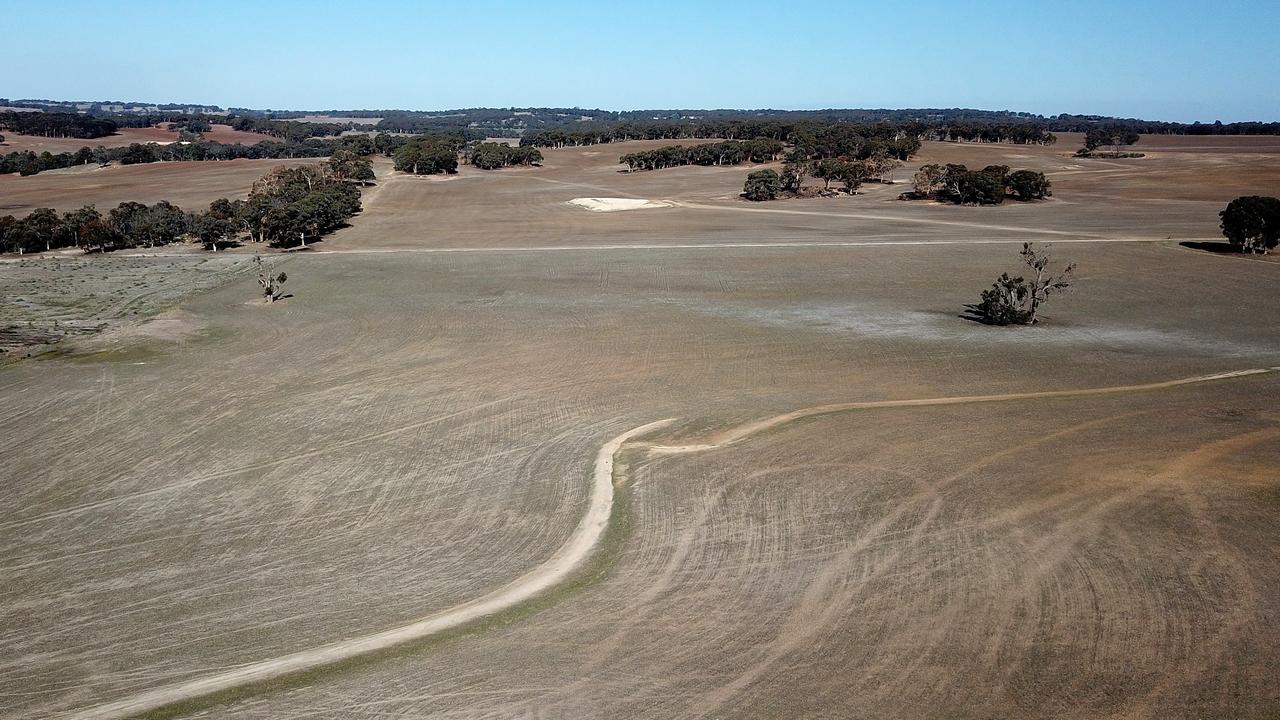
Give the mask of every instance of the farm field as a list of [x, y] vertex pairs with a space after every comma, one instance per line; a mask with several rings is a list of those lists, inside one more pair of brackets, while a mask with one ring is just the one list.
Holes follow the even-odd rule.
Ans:
[[62, 212], [73, 210], [87, 204], [93, 204], [104, 213], [122, 202], [131, 201], [152, 204], [165, 199], [186, 210], [200, 210], [217, 198], [241, 199], [247, 196], [253, 182], [276, 167], [322, 163], [324, 158], [303, 159], [239, 159], [223, 161], [186, 161], [123, 165], [114, 164], [104, 168], [95, 165], [47, 171], [28, 177], [12, 174], [0, 175], [0, 214], [23, 216], [39, 207], [49, 207]]
[[[169, 131], [166, 127], [155, 126], [144, 128], [121, 128], [115, 133], [109, 136], [91, 139], [50, 137], [3, 132], [5, 140], [0, 145], [0, 153], [6, 154], [17, 151], [49, 152], [53, 153], [74, 152], [84, 147], [123, 147], [135, 143], [153, 143], [165, 144], [177, 141], [177, 133]], [[254, 144], [274, 138], [265, 134], [235, 130], [228, 125], [214, 124], [211, 131], [202, 134], [206, 140], [227, 144]]]
[[[571, 540], [595, 503], [600, 448], [631, 429], [671, 420], [623, 442], [614, 459], [610, 524], [574, 579], [492, 618], [385, 652], [175, 710], [206, 718], [773, 717], [1149, 717], [1270, 718], [1280, 714], [1280, 523], [1280, 265], [1188, 249], [1180, 241], [1219, 239], [1217, 212], [1235, 195], [1267, 192], [1280, 181], [1280, 146], [1274, 137], [1143, 137], [1140, 160], [1073, 159], [1077, 136], [1050, 147], [928, 143], [891, 185], [867, 184], [858, 196], [751, 204], [736, 198], [750, 165], [619, 173], [618, 155], [670, 143], [642, 142], [544, 151], [544, 167], [421, 178], [393, 175], [386, 161], [352, 224], [306, 251], [272, 256], [292, 297], [265, 307], [245, 266], [254, 247], [211, 255], [183, 251], [0, 261], [0, 291], [23, 300], [10, 324], [121, 323], [139, 309], [135, 332], [67, 338], [55, 353], [0, 366], [0, 571], [1, 717], [110, 717], [134, 697], [415, 623], [517, 585]], [[0, 177], [1, 213], [167, 199], [186, 208], [245, 194], [254, 179], [282, 161], [237, 160]], [[1014, 269], [1020, 242], [1033, 239], [1081, 266], [1075, 289], [1047, 306], [1043, 326], [983, 327], [959, 316], [1000, 271]], [[1042, 169], [1055, 184], [1049, 201], [978, 208], [898, 201], [914, 169], [929, 161]], [[599, 213], [568, 203], [579, 198], [654, 200], [655, 207]]]

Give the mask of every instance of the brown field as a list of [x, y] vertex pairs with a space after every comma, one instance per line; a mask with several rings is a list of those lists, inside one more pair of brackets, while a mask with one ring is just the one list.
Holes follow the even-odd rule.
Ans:
[[323, 162], [323, 158], [311, 159], [242, 159], [212, 162], [162, 162], [133, 165], [113, 165], [103, 168], [95, 165], [43, 172], [26, 178], [15, 174], [0, 175], [0, 214], [23, 216], [38, 207], [50, 207], [60, 211], [67, 211], [92, 203], [103, 212], [126, 200], [151, 204], [161, 200], [167, 200], [187, 210], [200, 210], [217, 198], [245, 198], [254, 180], [280, 165], [298, 165]]
[[[1181, 248], [1179, 240], [1214, 237], [1225, 200], [1277, 187], [1280, 150], [1271, 138], [1143, 138], [1141, 160], [1075, 160], [1068, 140], [1052, 147], [928, 144], [917, 161], [1041, 168], [1052, 175], [1055, 197], [1045, 203], [969, 209], [896, 201], [907, 184], [868, 185], [860, 196], [750, 204], [736, 198], [748, 166], [618, 173], [617, 155], [658, 142], [547, 151], [545, 167], [431, 178], [392, 177], [385, 161], [353, 225], [307, 252], [276, 256], [293, 297], [267, 308], [241, 264], [254, 247], [212, 256], [183, 252], [0, 262], [9, 326], [107, 322], [116, 332], [66, 339], [57, 353], [0, 366], [0, 604], [0, 717], [111, 717], [107, 703], [427, 619], [514, 584], [568, 541], [591, 501], [593, 460], [609, 439], [658, 419], [676, 421], [618, 452], [611, 524], [577, 577], [532, 601], [462, 629], [174, 711], [207, 718], [995, 718], [1273, 718], [1280, 714], [1280, 353], [1278, 264]], [[0, 198], [58, 207], [169, 195], [181, 205], [241, 191], [261, 172], [229, 163], [172, 164], [0, 179]], [[1082, 267], [1076, 288], [1049, 306], [1038, 328], [988, 328], [958, 316], [1014, 257], [1022, 239], [1048, 242]], [[661, 199], [670, 207], [596, 214], [566, 203], [580, 197]], [[1171, 386], [1165, 382], [1244, 370], [1256, 373]], [[132, 308], [158, 320], [125, 329]]]
[[[53, 153], [74, 152], [84, 147], [122, 147], [135, 143], [168, 143], [176, 141], [178, 135], [164, 127], [156, 126], [145, 128], [121, 128], [118, 132], [106, 137], [89, 139], [67, 138], [50, 138], [39, 136], [22, 135], [0, 130], [5, 139], [0, 145], [0, 155], [18, 151], [49, 152]], [[228, 125], [215, 124], [210, 132], [202, 134], [206, 140], [227, 144], [253, 144], [274, 138], [264, 134], [234, 130]]]

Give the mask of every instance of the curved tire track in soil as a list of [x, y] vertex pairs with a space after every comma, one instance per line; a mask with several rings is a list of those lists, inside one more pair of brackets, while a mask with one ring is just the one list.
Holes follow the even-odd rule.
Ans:
[[387, 649], [456, 628], [514, 607], [553, 587], [567, 578], [590, 556], [608, 526], [613, 506], [613, 477], [614, 457], [626, 441], [672, 423], [674, 418], [649, 423], [620, 434], [602, 446], [595, 459], [591, 492], [586, 512], [568, 540], [545, 562], [504, 586], [484, 596], [403, 626], [241, 666], [224, 672], [146, 691], [117, 701], [74, 711], [63, 716], [69, 720], [116, 720], [133, 717], [177, 704], [252, 684], [268, 681]]
[[[613, 458], [632, 439], [673, 423], [675, 419], [665, 419], [639, 426], [608, 441], [596, 455], [589, 507], [571, 537], [548, 560], [522, 576], [484, 596], [414, 622], [391, 629], [245, 665], [213, 675], [146, 691], [124, 699], [64, 714], [68, 720], [123, 719], [252, 684], [268, 681], [387, 649], [449, 630], [514, 607], [549, 589], [570, 576], [592, 552], [608, 525], [613, 503]], [[1280, 367], [1239, 370], [1152, 383], [1069, 390], [840, 403], [810, 407], [742, 424], [708, 437], [708, 442], [682, 445], [630, 444], [655, 456], [694, 453], [718, 449], [795, 420], [850, 410], [932, 406], [1080, 397], [1148, 391], [1277, 372]], [[829, 589], [824, 581], [809, 589], [821, 596]]]
[[680, 454], [717, 449], [737, 442], [757, 433], [800, 419], [852, 410], [951, 405], [1041, 399], [1069, 398], [1148, 391], [1187, 385], [1278, 372], [1280, 367], [1239, 370], [1151, 383], [1093, 388], [1017, 393], [894, 400], [860, 401], [814, 406], [746, 423], [713, 435], [703, 443], [680, 445], [653, 445], [648, 448], [650, 453], [658, 455]]

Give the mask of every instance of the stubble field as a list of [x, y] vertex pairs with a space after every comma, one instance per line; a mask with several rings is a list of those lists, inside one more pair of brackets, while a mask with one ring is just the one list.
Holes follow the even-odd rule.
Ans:
[[[1252, 138], [1143, 138], [1140, 161], [1075, 160], [1071, 138], [1047, 148], [928, 144], [914, 162], [1001, 163], [1049, 172], [1056, 195], [1047, 203], [966, 209], [896, 201], [907, 185], [868, 185], [859, 197], [749, 204], [735, 198], [747, 167], [617, 173], [616, 156], [656, 142], [547, 151], [546, 167], [430, 179], [382, 176], [358, 219], [310, 252], [280, 257], [293, 298], [262, 307], [247, 274], [167, 303], [184, 331], [65, 342], [63, 354], [0, 367], [1, 550], [0, 717], [60, 717], [291, 653], [404, 625], [504, 587], [552, 556], [571, 535], [589, 503], [593, 459], [610, 437], [660, 419], [676, 420], [619, 452], [614, 516], [593, 557], [573, 581], [490, 622], [193, 709], [217, 718], [578, 717], [1272, 717], [1279, 713], [1280, 614], [1280, 347], [1276, 264], [1187, 250], [1178, 240], [1214, 238], [1217, 209], [1238, 193], [1265, 193], [1280, 177], [1280, 146]], [[958, 315], [1013, 260], [1022, 239], [1053, 243], [1055, 255], [1081, 263], [1077, 290], [1049, 305], [1044, 326], [1014, 330], [977, 326]], [[176, 259], [123, 255], [60, 268], [69, 287], [107, 260], [147, 274]], [[595, 214], [566, 203], [580, 197], [652, 198], [672, 207]], [[40, 299], [37, 265], [4, 263], [0, 287]], [[195, 173], [137, 181], [194, 198], [205, 191]], [[115, 281], [100, 280], [81, 317], [100, 316], [118, 303]], [[760, 419], [840, 403], [865, 403], [756, 428]], [[38, 195], [83, 204], [64, 175]], [[1152, 384], [1251, 369], [1257, 373], [1170, 386]]]

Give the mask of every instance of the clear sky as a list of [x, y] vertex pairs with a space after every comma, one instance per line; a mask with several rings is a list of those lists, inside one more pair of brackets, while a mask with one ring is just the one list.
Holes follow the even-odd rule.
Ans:
[[482, 106], [573, 106], [610, 109], [691, 108], [963, 107], [1100, 114], [1186, 121], [1280, 120], [1280, 0], [1134, 0], [1053, 2], [844, 0], [711, 2], [646, 0], [625, 3], [559, 1], [488, 2], [269, 0], [60, 1], [0, 0], [0, 97], [207, 103], [225, 106], [284, 109], [402, 108], [424, 110]]

